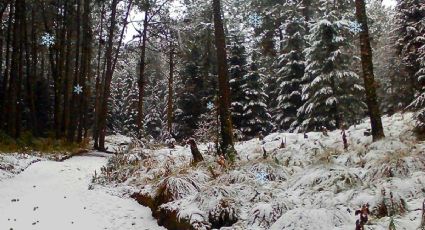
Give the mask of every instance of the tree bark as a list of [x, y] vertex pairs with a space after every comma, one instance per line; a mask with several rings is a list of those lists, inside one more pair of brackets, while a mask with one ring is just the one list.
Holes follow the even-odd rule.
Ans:
[[213, 0], [214, 27], [215, 29], [215, 44], [217, 51], [218, 76], [219, 86], [219, 108], [221, 131], [221, 147], [222, 153], [230, 157], [232, 157], [229, 154], [235, 153], [234, 148], [233, 138], [232, 131], [232, 123], [230, 114], [229, 110], [230, 104], [230, 87], [228, 74], [228, 70], [226, 48], [226, 44], [221, 12], [220, 0]]
[[[29, 30], [28, 25], [26, 21], [24, 21], [25, 47], [26, 69], [26, 90], [27, 90], [26, 94], [26, 98], [29, 109], [29, 125], [33, 135], [37, 136], [37, 124], [35, 102], [35, 97], [34, 90], [36, 78], [36, 62], [37, 57], [34, 44], [36, 41], [35, 35], [35, 31], [36, 27], [34, 25], [35, 10], [32, 4], [31, 15], [31, 37], [27, 35]], [[28, 40], [32, 38], [32, 41]], [[32, 55], [32, 60], [31, 58]]]
[[[5, 36], [2, 25], [1, 27], [0, 25], [0, 77], [3, 79], [1, 80], [2, 84], [0, 86], [0, 111], [5, 111], [4, 108], [5, 90], [4, 85], [7, 80], [6, 74], [3, 74], [2, 69], [3, 71], [3, 55]], [[3, 23], [3, 14], [7, 7], [8, 7], [8, 2], [6, 5], [5, 3], [2, 9], [0, 9], [0, 23]], [[2, 120], [3, 115], [0, 115], [0, 131], [3, 127], [3, 118]], [[6, 48], [7, 49], [8, 49], [7, 45]]]
[[21, 49], [21, 28], [20, 30], [22, 14], [24, 9], [23, 8], [22, 0], [15, 0], [15, 10], [13, 27], [12, 50], [9, 83], [8, 93], [7, 108], [7, 130], [9, 135], [15, 138], [19, 137], [18, 136], [17, 122], [18, 110], [18, 97], [19, 91], [18, 89], [20, 84], [19, 80], [20, 76]]
[[385, 137], [382, 124], [380, 111], [379, 106], [377, 101], [376, 88], [376, 84], [374, 78], [372, 55], [367, 20], [366, 9], [364, 0], [355, 0], [356, 10], [356, 16], [359, 23], [361, 24], [362, 30], [360, 33], [361, 59], [362, 66], [363, 72], [363, 76], [366, 94], [366, 100], [368, 108], [368, 112], [370, 117], [372, 133], [374, 142]]
[[98, 149], [101, 151], [106, 151], [105, 145], [106, 129], [107, 114], [108, 108], [108, 103], [110, 92], [110, 87], [114, 70], [116, 65], [117, 60], [125, 29], [128, 22], [127, 21], [131, 8], [133, 0], [129, 0], [127, 11], [124, 18], [124, 24], [120, 35], [120, 39], [116, 50], [115, 57], [113, 57], [113, 50], [114, 32], [117, 21], [116, 19], [118, 0], [112, 0], [111, 9], [111, 23], [109, 29], [108, 40], [105, 54], [106, 64], [106, 69], [105, 76], [103, 84], [102, 97], [102, 101], [100, 104], [98, 119], [98, 130], [99, 134], [98, 141]]
[[74, 87], [78, 86], [80, 82], [81, 65], [80, 67], [81, 43], [81, 0], [76, 0], [77, 5], [76, 20], [76, 46], [74, 74], [73, 85], [72, 83], [71, 92], [72, 93], [71, 100], [70, 109], [71, 113], [70, 118], [70, 123], [67, 138], [69, 142], [73, 142], [75, 139], [75, 132], [77, 131], [80, 111], [79, 103], [82, 96], [73, 91]]
[[[93, 135], [94, 143], [94, 147], [96, 150], [99, 146], [98, 139], [99, 135], [98, 126], [98, 112], [100, 108], [101, 98], [102, 93], [101, 92], [101, 77], [103, 80], [103, 71], [102, 72], [101, 70], [101, 66], [103, 66], [101, 62], [102, 51], [103, 37], [103, 26], [105, 11], [105, 6], [106, 5], [102, 4], [101, 13], [100, 18], [101, 18], [100, 22], [99, 41], [98, 47], [97, 62], [97, 69], [95, 87], [95, 95], [94, 120]], [[102, 68], [102, 70], [104, 70], [104, 68]]]
[[139, 137], [141, 137], [142, 132], [143, 128], [143, 111], [145, 88], [145, 69], [146, 65], [145, 61], [146, 51], [147, 38], [148, 26], [148, 16], [149, 12], [148, 8], [149, 6], [146, 7], [145, 13], [143, 26], [144, 26], [142, 34], [141, 50], [140, 63], [140, 69], [138, 83], [139, 90], [138, 107], [138, 112], [136, 120], [136, 124], [138, 129], [137, 132]]
[[171, 135], [172, 132], [173, 114], [173, 96], [174, 92], [173, 88], [174, 82], [174, 51], [173, 38], [174, 37], [170, 36], [170, 44], [169, 63], [169, 70], [168, 89], [167, 109], [167, 127], [168, 131]]
[[80, 80], [79, 85], [83, 88], [83, 92], [79, 99], [79, 120], [77, 140], [79, 142], [81, 142], [83, 137], [83, 130], [86, 129], [87, 105], [87, 99], [89, 95], [89, 90], [87, 86], [87, 81], [90, 75], [91, 51], [92, 34], [91, 30], [90, 9], [90, 0], [84, 0], [83, 9], [83, 23], [82, 28], [83, 32], [82, 47], [82, 51]]

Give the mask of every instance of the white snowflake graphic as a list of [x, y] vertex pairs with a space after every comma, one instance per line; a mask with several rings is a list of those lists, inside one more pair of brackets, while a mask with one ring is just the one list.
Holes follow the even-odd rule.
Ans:
[[212, 102], [208, 102], [207, 104], [207, 108], [208, 110], [212, 110], [214, 108], [214, 104]]
[[362, 30], [362, 25], [356, 21], [352, 22], [349, 25], [349, 31], [355, 34], [357, 34], [361, 32], [362, 32], [363, 28]]
[[260, 182], [262, 184], [266, 183], [268, 180], [267, 178], [268, 174], [263, 171], [256, 174], [256, 180]]
[[83, 91], [83, 87], [78, 84], [74, 87], [74, 93], [78, 94], [78, 95], [82, 93]]
[[262, 17], [260, 15], [256, 14], [252, 15], [250, 15], [248, 19], [249, 23], [253, 26], [257, 28], [261, 26], [262, 24]]
[[48, 33], [44, 33], [41, 37], [41, 45], [43, 45], [47, 47], [50, 47], [54, 45], [55, 43], [55, 37], [52, 35]]

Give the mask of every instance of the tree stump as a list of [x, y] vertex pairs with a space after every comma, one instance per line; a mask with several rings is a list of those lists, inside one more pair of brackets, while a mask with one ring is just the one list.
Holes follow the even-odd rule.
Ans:
[[424, 230], [425, 230], [425, 199], [422, 204], [422, 218], [421, 223], [419, 227], [419, 229]]
[[196, 143], [194, 139], [192, 138], [188, 140], [187, 143], [188, 145], [189, 143], [191, 151], [193, 158], [193, 164], [195, 165], [200, 162], [204, 160], [204, 159], [198, 148]]

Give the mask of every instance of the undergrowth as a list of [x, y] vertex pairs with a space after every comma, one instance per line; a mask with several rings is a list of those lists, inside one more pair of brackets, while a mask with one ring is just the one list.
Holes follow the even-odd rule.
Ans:
[[64, 154], [69, 154], [76, 153], [82, 149], [86, 149], [89, 144], [87, 139], [81, 143], [71, 143], [64, 139], [57, 139], [50, 137], [34, 137], [31, 133], [27, 132], [23, 133], [20, 138], [16, 139], [9, 136], [2, 132], [0, 132], [0, 153], [12, 153], [16, 152], [23, 153], [39, 152], [43, 154], [55, 154], [59, 153]]

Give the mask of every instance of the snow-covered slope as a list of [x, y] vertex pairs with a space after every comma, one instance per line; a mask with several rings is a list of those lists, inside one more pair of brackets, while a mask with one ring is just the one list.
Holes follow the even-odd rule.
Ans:
[[[325, 133], [308, 133], [306, 138], [304, 134], [282, 133], [274, 133], [261, 140], [255, 139], [237, 144], [238, 158], [234, 165], [223, 168], [216, 163], [217, 158], [208, 152], [208, 144], [199, 146], [206, 160], [196, 166], [191, 165], [191, 154], [188, 147], [177, 147], [173, 149], [145, 150], [135, 149], [112, 158], [107, 167], [103, 168], [103, 175], [96, 179], [98, 183], [125, 187], [130, 192], [136, 192], [139, 202], [151, 207], [161, 223], [171, 226], [167, 219], [175, 217], [180, 221], [200, 229], [209, 229], [213, 228], [232, 229], [354, 229], [357, 217], [353, 214], [361, 205], [369, 203], [371, 212], [367, 229], [387, 229], [391, 221], [400, 229], [415, 229], [420, 225], [422, 202], [425, 197], [425, 146], [423, 142], [417, 141], [412, 132], [413, 126], [412, 114], [397, 114], [391, 117], [384, 117], [383, 121], [386, 135], [385, 139], [372, 143], [371, 136], [364, 136], [370, 125], [367, 121], [346, 130], [349, 148], [344, 151], [341, 130]], [[266, 150], [267, 159], [262, 158]]]

